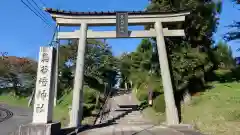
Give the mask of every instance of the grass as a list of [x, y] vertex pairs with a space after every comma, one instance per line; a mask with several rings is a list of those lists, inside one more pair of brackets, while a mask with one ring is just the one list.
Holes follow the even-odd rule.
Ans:
[[240, 133], [240, 83], [233, 82], [235, 83], [214, 83], [214, 88], [202, 93], [198, 96], [193, 97], [193, 98], [190, 104], [188, 105], [183, 106], [182, 109], [183, 123], [187, 123], [195, 125], [199, 130], [206, 134], [215, 135], [239, 135]]
[[4, 103], [15, 106], [27, 107], [28, 99], [27, 98], [23, 98], [15, 97], [9, 94], [3, 94], [5, 95], [1, 95], [0, 98], [0, 103]]
[[[143, 109], [142, 113], [144, 117], [145, 117], [155, 124], [159, 124], [164, 122], [165, 120], [165, 114], [163, 113], [159, 113], [155, 111], [152, 107], [148, 107], [144, 109]], [[133, 93], [136, 97], [137, 95], [137, 90], [135, 89], [134, 88]], [[139, 102], [140, 104], [140, 101]]]
[[[235, 82], [229, 83], [216, 83], [209, 84], [215, 87], [210, 89], [209, 89], [201, 93], [196, 96], [192, 97], [190, 104], [186, 105], [182, 105], [182, 123], [195, 125], [194, 126], [198, 129], [204, 134], [213, 135], [240, 135], [240, 83]], [[160, 113], [156, 113], [155, 110], [150, 107], [143, 110], [143, 114], [149, 119], [156, 124], [164, 123], [165, 119], [165, 114]]]
[[165, 114], [163, 113], [158, 113], [153, 109], [150, 107], [145, 108], [142, 112], [143, 116], [144, 116], [148, 119], [155, 124], [160, 124], [164, 122], [165, 120]]

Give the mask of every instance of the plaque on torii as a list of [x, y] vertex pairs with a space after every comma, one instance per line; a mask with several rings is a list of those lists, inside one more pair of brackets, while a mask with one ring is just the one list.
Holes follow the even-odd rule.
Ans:
[[116, 15], [116, 36], [120, 38], [123, 37], [127, 37], [129, 36], [128, 31], [128, 13], [126, 12], [117, 12]]

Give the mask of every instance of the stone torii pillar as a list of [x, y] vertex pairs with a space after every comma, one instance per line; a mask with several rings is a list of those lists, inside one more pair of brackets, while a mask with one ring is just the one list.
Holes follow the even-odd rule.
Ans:
[[84, 60], [87, 35], [87, 25], [86, 23], [82, 23], [80, 29], [80, 35], [78, 47], [77, 56], [75, 73], [74, 84], [73, 92], [72, 107], [72, 112], [70, 124], [71, 127], [77, 127], [81, 125], [81, 123], [83, 115], [83, 93], [84, 75]]
[[163, 29], [162, 24], [159, 20], [158, 22], [155, 22], [156, 37], [157, 43], [157, 47], [159, 59], [161, 74], [164, 91], [164, 95], [166, 107], [166, 119], [168, 124], [172, 125], [179, 124], [179, 120], [178, 113], [175, 103], [173, 88], [171, 78], [169, 66], [167, 54], [166, 47], [165, 43]]

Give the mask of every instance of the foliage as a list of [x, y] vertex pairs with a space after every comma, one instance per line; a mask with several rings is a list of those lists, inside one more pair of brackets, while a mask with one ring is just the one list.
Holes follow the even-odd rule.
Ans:
[[156, 98], [153, 100], [153, 107], [156, 112], [166, 113], [165, 112], [165, 104], [164, 95], [162, 95], [164, 94], [160, 95]]
[[[14, 94], [19, 96], [21, 94], [27, 94], [31, 93], [32, 88], [34, 87], [36, 75], [37, 66], [37, 62], [29, 58], [21, 58], [13, 56], [9, 56], [7, 57], [3, 57], [0, 61], [0, 71], [1, 85], [4, 85], [1, 87], [14, 87], [12, 88], [16, 91], [15, 92]], [[19, 91], [23, 90], [22, 91], [22, 92]]]
[[[101, 102], [97, 102], [97, 97], [98, 99], [100, 94], [99, 91], [103, 93], [104, 87], [104, 83], [108, 83], [109, 87], [113, 86], [116, 82], [115, 77], [117, 74], [115, 66], [116, 60], [113, 56], [111, 49], [107, 44], [101, 41], [97, 40], [88, 40], [87, 42], [85, 58], [84, 77], [84, 113], [84, 117], [88, 116], [92, 113], [93, 109], [99, 108]], [[37, 69], [37, 62], [27, 58], [20, 58], [11, 56], [0, 60], [0, 71], [1, 83], [4, 84], [3, 81], [7, 83], [12, 83], [13, 85], [14, 95], [17, 95], [23, 98], [22, 96], [29, 96], [35, 86], [35, 77]], [[60, 45], [59, 66], [58, 99], [58, 103], [66, 112], [72, 101], [72, 91], [75, 71], [77, 52], [77, 41], [73, 40], [67, 45]], [[11, 92], [9, 89], [7, 93]], [[8, 86], [2, 86], [5, 88]]]
[[235, 40], [239, 40], [240, 38], [240, 31], [239, 33], [240, 27], [240, 22], [234, 22], [234, 24], [228, 25], [230, 26], [228, 27], [233, 29], [231, 30], [224, 35], [224, 39], [227, 41]]
[[[99, 108], [101, 102], [98, 102], [100, 96], [100, 92], [104, 92], [104, 83], [107, 83], [109, 87], [113, 86], [116, 82], [115, 78], [117, 74], [116, 67], [116, 58], [114, 58], [111, 49], [108, 44], [99, 40], [88, 39], [87, 42], [85, 56], [84, 79], [84, 93], [83, 91], [84, 97], [84, 111], [83, 113], [84, 117], [90, 116], [93, 110]], [[58, 89], [59, 104], [62, 106], [68, 106], [72, 103], [72, 98], [67, 98], [70, 94], [72, 97], [72, 93], [74, 78], [76, 64], [78, 44], [78, 40], [72, 40], [69, 44], [65, 44], [60, 46], [59, 70], [60, 74], [59, 81], [59, 91]]]
[[[218, 19], [217, 15], [221, 12], [221, 3], [217, 3], [213, 1], [207, 1], [205, 2], [201, 1], [191, 0], [171, 1], [157, 0], [152, 2], [148, 8], [148, 11], [165, 11], [173, 9], [192, 9], [190, 15], [186, 19], [183, 25], [185, 29], [186, 37], [180, 38], [165, 38], [166, 44], [168, 47], [168, 51], [171, 62], [170, 66], [172, 67], [175, 85], [176, 89], [181, 89], [185, 84], [189, 82], [190, 78], [195, 77], [204, 77], [204, 73], [212, 68], [215, 64], [214, 57], [211, 56], [212, 51], [211, 46], [213, 42], [212, 40], [212, 36], [216, 29], [218, 23]], [[176, 28], [181, 28], [181, 25], [175, 26], [167, 25], [163, 27]]]
[[[224, 39], [227, 41], [238, 40], [240, 39], [240, 22], [236, 22], [236, 20], [234, 23], [228, 26], [230, 28], [229, 32], [228, 32], [224, 35]], [[235, 7], [239, 7], [240, 1], [238, 0], [230, 0], [237, 6]]]
[[[112, 86], [116, 83], [115, 77], [117, 74], [115, 67], [116, 67], [115, 64], [116, 60], [113, 56], [111, 49], [107, 44], [99, 40], [92, 40], [88, 39], [87, 42], [85, 57], [84, 78], [85, 84], [89, 85], [91, 87], [100, 90], [98, 91], [103, 91], [103, 83], [105, 82]], [[60, 48], [60, 69], [61, 75], [60, 79], [63, 85], [60, 89], [64, 89], [68, 87], [72, 87], [73, 81], [73, 76], [75, 73], [75, 69], [77, 54], [77, 48], [78, 44], [77, 40], [73, 40], [69, 45], [62, 45]]]
[[233, 78], [234, 78], [239, 81], [240, 79], [240, 66], [236, 66], [238, 67], [232, 69], [231, 71], [232, 71]]
[[148, 99], [148, 91], [145, 89], [139, 89], [136, 94], [136, 96], [138, 99], [139, 100], [142, 102], [149, 100]]
[[[186, 35], [185, 37], [165, 37], [170, 66], [172, 73], [172, 77], [174, 81], [174, 88], [179, 91], [187, 88], [190, 84], [195, 85], [190, 82], [193, 80], [197, 80], [202, 83], [195, 83], [196, 85], [204, 83], [204, 79], [207, 73], [208, 73], [219, 67], [218, 66], [218, 61], [215, 56], [214, 49], [212, 48], [213, 42], [212, 36], [216, 30], [219, 20], [218, 16], [221, 10], [221, 2], [211, 1], [183, 0], [178, 1], [176, 0], [172, 1], [166, 0], [154, 0], [147, 6], [147, 11], [162, 11], [162, 12], [181, 9], [190, 9], [191, 14], [187, 16], [185, 22], [177, 24], [167, 24], [163, 23], [163, 28], [176, 29], [180, 29], [184, 27]], [[160, 68], [157, 49], [156, 39], [152, 39], [143, 39], [137, 48], [136, 51], [129, 54], [124, 54], [121, 58], [121, 62], [120, 69], [123, 80], [127, 82], [132, 81], [135, 88], [140, 89], [138, 94], [144, 96], [139, 99], [145, 99], [146, 88], [140, 88], [145, 85], [151, 87], [158, 92], [162, 92]], [[146, 30], [154, 26], [152, 25], [147, 25]], [[194, 78], [200, 78], [198, 79], [192, 79]]]
[[234, 67], [235, 66], [235, 62], [232, 56], [232, 51], [231, 49], [227, 44], [220, 41], [219, 43], [218, 41], [218, 43], [213, 53], [214, 53], [214, 55], [215, 59], [218, 64], [218, 68], [219, 67], [223, 69], [230, 69]]
[[218, 70], [214, 71], [214, 72], [216, 76], [215, 80], [223, 83], [224, 82], [231, 82], [235, 80], [235, 78], [233, 72], [230, 70]]

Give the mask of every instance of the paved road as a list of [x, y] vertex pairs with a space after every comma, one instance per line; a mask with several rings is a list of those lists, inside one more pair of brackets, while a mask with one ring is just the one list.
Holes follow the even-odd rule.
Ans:
[[1, 108], [0, 106], [0, 122], [2, 122], [12, 117], [13, 115], [14, 114], [10, 111], [4, 108]]
[[0, 107], [8, 110], [12, 112], [13, 114], [14, 115], [10, 118], [4, 121], [0, 122], [0, 135], [7, 135], [11, 134], [11, 133], [16, 131], [21, 124], [26, 124], [31, 122], [32, 116], [32, 110], [28, 108], [15, 107], [6, 105], [7, 104], [0, 104]]

